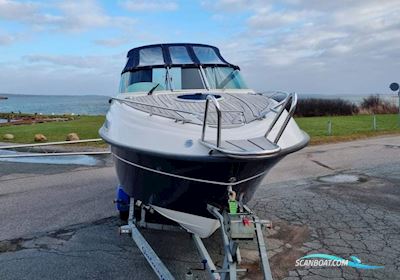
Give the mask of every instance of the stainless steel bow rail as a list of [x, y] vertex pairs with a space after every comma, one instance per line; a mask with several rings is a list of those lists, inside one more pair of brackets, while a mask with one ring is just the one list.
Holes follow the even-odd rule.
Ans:
[[[260, 115], [261, 119], [269, 112], [275, 113], [274, 117], [266, 131], [264, 137], [260, 137], [248, 139], [234, 140], [227, 140], [223, 141], [221, 137], [221, 109], [218, 101], [213, 95], [208, 95], [206, 100], [203, 125], [200, 143], [214, 151], [220, 152], [230, 157], [239, 158], [269, 157], [277, 155], [282, 149], [277, 145], [280, 139], [295, 111], [297, 103], [297, 93], [286, 94], [286, 98], [264, 113], [264, 115]], [[217, 116], [216, 141], [212, 140], [205, 140], [207, 123], [208, 109], [210, 101], [215, 107], [217, 112]], [[269, 141], [268, 137], [283, 115], [284, 118], [276, 134], [273, 141]], [[286, 107], [290, 102], [290, 107], [286, 112]]]
[[[268, 260], [267, 251], [267, 247], [263, 237], [262, 226], [271, 227], [271, 222], [260, 220], [246, 205], [242, 205], [243, 211], [236, 214], [230, 214], [225, 210], [221, 210], [208, 204], [207, 210], [218, 219], [221, 227], [222, 244], [224, 249], [224, 260], [221, 268], [217, 268], [212, 259], [201, 238], [195, 234], [191, 234], [201, 258], [202, 269], [189, 269], [188, 273], [185, 275], [185, 279], [194, 279], [194, 273], [200, 270], [207, 271], [210, 279], [217, 280], [223, 280], [228, 279], [233, 280], [237, 279], [238, 273], [244, 273], [249, 270], [238, 268], [242, 260], [239, 247], [240, 241], [244, 239], [247, 243], [250, 240], [257, 241], [258, 249], [260, 257], [261, 269], [264, 279], [269, 280], [273, 280]], [[146, 211], [152, 211], [151, 206], [144, 205], [139, 201], [135, 201], [131, 196], [129, 204], [129, 213], [128, 224], [120, 227], [120, 234], [129, 234], [148, 262], [156, 274], [160, 279], [175, 279], [174, 277], [155, 252], [140, 232], [139, 227], [159, 230], [178, 231], [184, 231], [181, 227], [175, 226], [151, 223], [145, 222]], [[140, 220], [136, 220], [134, 212], [135, 207], [140, 207], [141, 212]], [[245, 225], [244, 220], [249, 221]]]
[[[290, 109], [288, 110], [287, 115], [284, 120], [273, 142], [277, 144], [282, 135], [290, 120], [292, 118], [296, 108], [298, 98], [296, 93], [289, 93], [286, 98], [277, 105], [271, 110], [272, 112], [276, 113], [276, 115], [266, 132], [264, 137], [267, 138], [270, 133], [275, 126], [282, 115], [285, 111], [286, 108], [289, 103], [290, 100], [291, 102]], [[275, 110], [280, 107], [282, 107], [278, 110]]]

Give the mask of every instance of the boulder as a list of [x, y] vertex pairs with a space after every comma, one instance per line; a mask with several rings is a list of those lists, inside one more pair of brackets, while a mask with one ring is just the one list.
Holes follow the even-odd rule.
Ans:
[[77, 133], [69, 133], [66, 138], [66, 141], [73, 141], [80, 140], [80, 139]]
[[14, 139], [14, 135], [12, 134], [4, 134], [3, 137], [4, 140], [13, 140]]
[[46, 142], [47, 140], [46, 136], [42, 134], [36, 134], [34, 137], [34, 141], [37, 142]]

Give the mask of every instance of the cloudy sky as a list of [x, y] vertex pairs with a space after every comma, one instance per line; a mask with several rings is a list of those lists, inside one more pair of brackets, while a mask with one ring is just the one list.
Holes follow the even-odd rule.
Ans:
[[227, 60], [240, 66], [249, 85], [258, 90], [278, 90], [295, 91], [301, 94], [350, 94], [389, 93], [388, 84], [393, 81], [400, 81], [400, 2], [396, 0], [339, 0], [335, 1], [299, 0], [272, 1], [266, 0], [201, 0], [197, 1], [173, 0], [106, 0], [36, 1], [0, 0], [0, 92], [32, 94], [93, 94], [112, 95], [116, 93], [120, 73], [125, 62], [126, 52], [131, 48], [151, 43], [182, 42], [206, 43], [218, 46]]

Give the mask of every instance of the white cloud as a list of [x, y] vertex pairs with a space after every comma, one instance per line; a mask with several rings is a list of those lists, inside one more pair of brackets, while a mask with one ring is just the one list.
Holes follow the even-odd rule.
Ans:
[[[248, 20], [248, 27], [245, 33], [240, 35], [259, 51], [255, 51], [265, 64], [286, 65], [303, 62], [311, 58], [322, 62], [333, 57], [346, 60], [354, 55], [367, 58], [372, 55], [376, 57], [384, 56], [387, 51], [391, 55], [395, 52], [399, 53], [400, 47], [400, 21], [397, 16], [400, 12], [400, 6], [394, 1], [352, 1], [350, 6], [330, 3], [327, 8], [318, 1], [307, 1], [300, 4], [296, 3], [283, 9], [275, 8], [272, 1], [262, 3], [258, 7], [252, 7], [253, 13]], [[224, 3], [228, 0], [221, 0], [216, 3]], [[259, 61], [258, 57], [254, 57], [255, 61]]]
[[126, 9], [130, 11], [173, 11], [177, 10], [179, 6], [178, 6], [177, 2], [173, 1], [164, 0], [126, 0], [120, 2], [121, 6]]
[[136, 21], [130, 18], [117, 16], [113, 17], [108, 15], [98, 4], [95, 0], [84, 0], [82, 1], [70, 1], [62, 2], [58, 7], [62, 14], [62, 20], [60, 20], [58, 24], [60, 29], [66, 30], [68, 31], [79, 32], [94, 28], [111, 27], [122, 27], [120, 28], [128, 27], [134, 24]]
[[10, 45], [21, 41], [27, 39], [28, 36], [18, 31], [12, 31], [14, 32], [3, 30], [0, 27], [0, 46]]
[[96, 71], [92, 69], [63, 69], [55, 68], [51, 66], [46, 66], [33, 64], [22, 67], [14, 67], [10, 66], [2, 67], [5, 71], [0, 71], [0, 80], [3, 92], [33, 94], [91, 94], [112, 95], [116, 94], [118, 87], [120, 68], [108, 68], [112, 71]]
[[45, 64], [52, 65], [58, 67], [71, 67], [79, 69], [99, 69], [112, 63], [116, 63], [116, 60], [114, 56], [109, 57], [103, 56], [97, 56], [93, 55], [87, 56], [63, 55], [37, 55], [26, 55], [22, 59], [30, 64], [39, 64], [43, 65]]
[[4, 20], [13, 21], [35, 25], [52, 24], [56, 22], [62, 18], [57, 16], [44, 13], [41, 12], [42, 5], [38, 3], [28, 2], [21, 2], [13, 0], [0, 0], [0, 18]]
[[38, 4], [36, 4], [29, 2], [24, 2], [24, 3], [11, 0], [0, 0], [0, 16], [2, 19], [13, 20], [25, 20], [29, 18], [34, 14], [35, 14], [38, 8]]
[[251, 27], [258, 29], [263, 28], [283, 28], [287, 25], [294, 24], [304, 24], [308, 23], [313, 19], [319, 16], [319, 13], [314, 11], [301, 10], [299, 11], [274, 11], [273, 6], [263, 7], [255, 11], [253, 15], [249, 18], [248, 22]]
[[98, 5], [95, 1], [91, 0], [85, 0], [83, 1], [66, 1], [61, 3], [58, 7], [62, 13], [62, 19], [59, 24], [61, 28], [71, 31], [79, 31], [92, 28], [101, 27], [105, 27], [109, 24], [111, 19], [104, 12]]
[[100, 39], [94, 40], [94, 43], [98, 45], [109, 47], [115, 47], [123, 45], [129, 42], [128, 38], [124, 38], [126, 37], [122, 38], [116, 38]]
[[112, 95], [117, 92], [120, 75], [125, 60], [125, 53], [116, 53], [108, 56], [94, 55], [85, 56], [63, 55], [56, 55], [38, 54], [25, 56], [18, 60], [0, 62], [3, 71], [0, 71], [0, 83], [3, 91], [8, 92], [33, 94], [95, 94]]
[[11, 34], [0, 33], [0, 46], [3, 45], [8, 45], [13, 43], [18, 39], [14, 36], [10, 35]]
[[[94, 0], [90, 0], [51, 2], [51, 4], [43, 4], [28, 2], [21, 2], [13, 0], [0, 0], [0, 18], [5, 20], [23, 23], [37, 31], [52, 31], [81, 32], [96, 28], [117, 27], [126, 29], [131, 27], [135, 24], [135, 20], [131, 18], [119, 16], [109, 16], [104, 9]], [[56, 14], [47, 13], [43, 11], [46, 7], [50, 7], [56, 10]]]
[[269, 1], [261, 0], [250, 0], [252, 1], [244, 0], [216, 0], [218, 1], [212, 0], [204, 0], [200, 3], [206, 8], [215, 11], [219, 13], [228, 12], [242, 12], [246, 10], [250, 10], [254, 8], [263, 8], [269, 6]]
[[[203, 8], [215, 16], [203, 20], [211, 20], [221, 32], [218, 36], [205, 32], [196, 36], [205, 43], [215, 43], [229, 61], [240, 66], [251, 85], [260, 90], [275, 89], [299, 90], [304, 92], [377, 91], [382, 87], [386, 89], [388, 83], [393, 79], [398, 79], [400, 48], [400, 6], [397, 0], [366, 0], [344, 1], [296, 0], [279, 1], [275, 0], [202, 0]], [[112, 27], [117, 31], [113, 37], [90, 38], [94, 44], [110, 47], [116, 47], [133, 41], [132, 33], [136, 42], [147, 43], [184, 39], [185, 32], [180, 33], [175, 30], [163, 30], [161, 25], [159, 34], [148, 32], [148, 28], [136, 29], [136, 23], [134, 19], [109, 14], [96, 0], [52, 1], [47, 4], [37, 1], [0, 0], [0, 16], [2, 20], [21, 23], [31, 31], [81, 32]], [[110, 58], [99, 56], [66, 56], [32, 55], [24, 57], [25, 64], [18, 70], [30, 80], [28, 68], [33, 71], [31, 84], [37, 84], [38, 74], [48, 75], [49, 79], [60, 80], [57, 75], [65, 69], [68, 77], [62, 78], [69, 86], [73, 78], [83, 82], [86, 73], [94, 82], [96, 74], [102, 82], [108, 80], [112, 85], [117, 80], [125, 59], [125, 53], [116, 58]], [[119, 0], [120, 8], [132, 11], [173, 11], [179, 8], [178, 1], [144, 0]], [[23, 35], [6, 31], [0, 33], [0, 45], [12, 44], [29, 36], [30, 31]], [[4, 76], [0, 83], [13, 85]], [[8, 78], [19, 71], [8, 71]], [[190, 29], [191, 23], [181, 29]], [[147, 21], [143, 19], [143, 26], [151, 20]], [[44, 80], [42, 88], [47, 84]]]
[[207, 1], [210, 8], [225, 9], [226, 12], [249, 13], [246, 30], [231, 38], [226, 38], [219, 43], [223, 54], [228, 53], [231, 62], [239, 64], [242, 68], [251, 85], [260, 90], [273, 89], [281, 89], [321, 93], [321, 92], [336, 93], [378, 92], [386, 89], [389, 82], [396, 77], [400, 63], [396, 58], [400, 56], [400, 6], [397, 1], [388, 0], [382, 1], [363, 0], [355, 1], [334, 1], [304, 0], [288, 1], [284, 4], [276, 1], [253, 1], [246, 6], [246, 1], [233, 0], [235, 9], [228, 5], [229, 0]]
[[358, 6], [339, 10], [332, 16], [335, 23], [339, 27], [351, 28], [360, 31], [368, 32], [391, 29], [400, 29], [400, 21], [398, 17], [400, 10], [399, 2], [390, 1], [370, 2], [365, 1]]

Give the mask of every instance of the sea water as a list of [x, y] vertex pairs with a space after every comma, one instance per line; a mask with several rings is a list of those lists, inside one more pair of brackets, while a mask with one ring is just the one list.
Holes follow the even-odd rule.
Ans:
[[51, 114], [60, 114], [93, 115], [105, 115], [109, 107], [108, 100], [111, 98], [107, 96], [87, 95], [64, 96], [62, 95], [34, 95], [0, 94], [2, 96], [9, 97], [5, 100], [0, 100], [0, 112], [5, 113], [13, 112], [16, 113], [20, 112], [24, 113]]

